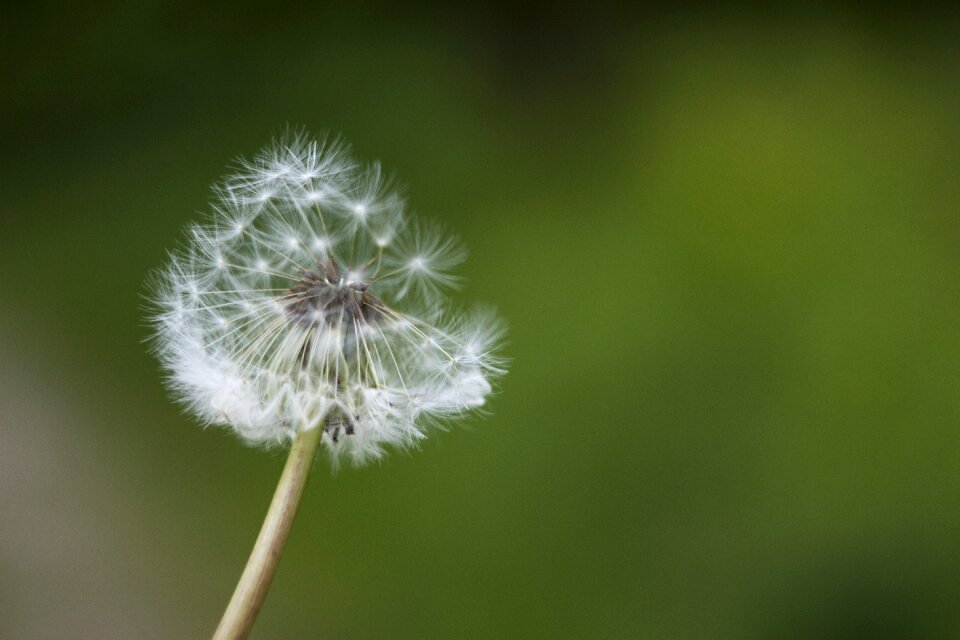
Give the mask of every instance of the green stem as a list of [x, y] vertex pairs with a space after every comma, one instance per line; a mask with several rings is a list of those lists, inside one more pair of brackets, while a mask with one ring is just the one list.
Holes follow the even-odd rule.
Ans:
[[247, 637], [264, 601], [274, 575], [309, 475], [323, 431], [321, 425], [312, 429], [300, 432], [294, 441], [262, 527], [246, 566], [218, 627], [214, 633], [213, 640], [241, 640]]

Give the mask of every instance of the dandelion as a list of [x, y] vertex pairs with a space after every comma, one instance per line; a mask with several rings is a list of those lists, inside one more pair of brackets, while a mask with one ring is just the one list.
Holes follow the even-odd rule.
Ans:
[[345, 460], [357, 466], [382, 457], [388, 448], [414, 447], [434, 427], [483, 405], [504, 365], [496, 351], [504, 330], [490, 311], [458, 313], [447, 303], [446, 293], [460, 284], [451, 272], [466, 256], [460, 243], [439, 226], [408, 219], [400, 192], [377, 164], [359, 165], [340, 142], [289, 134], [261, 152], [217, 186], [211, 218], [188, 229], [186, 242], [155, 279], [154, 345], [175, 396], [206, 424], [227, 426], [250, 445], [293, 445], [261, 535], [216, 637], [244, 637], [264, 596], [317, 447], [325, 448], [334, 466]]

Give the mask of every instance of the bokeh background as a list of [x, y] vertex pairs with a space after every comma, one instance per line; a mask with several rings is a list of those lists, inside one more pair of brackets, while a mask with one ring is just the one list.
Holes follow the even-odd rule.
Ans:
[[408, 185], [412, 208], [456, 228], [471, 250], [461, 300], [493, 303], [509, 321], [511, 369], [487, 416], [430, 439], [418, 453], [392, 455], [379, 466], [336, 473], [319, 460], [275, 582], [253, 634], [257, 638], [960, 638], [960, 21], [948, 6], [822, 5], [786, 13], [748, 6], [674, 5], [624, 11], [604, 3], [580, 9], [501, 3], [480, 7], [354, 3], [340, 10], [286, 3], [157, 1], [123, 5], [23, 3], [4, 9], [0, 154], [0, 638], [204, 638], [214, 629], [252, 544], [283, 462], [282, 453], [247, 449], [227, 432], [202, 429], [170, 402], [145, 344], [144, 279], [210, 201], [209, 187], [239, 154], [252, 154], [287, 124], [342, 133], [362, 159], [380, 159]]

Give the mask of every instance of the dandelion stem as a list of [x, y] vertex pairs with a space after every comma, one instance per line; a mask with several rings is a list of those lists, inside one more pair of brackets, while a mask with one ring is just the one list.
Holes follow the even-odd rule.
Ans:
[[214, 633], [213, 640], [241, 640], [247, 637], [264, 601], [274, 575], [309, 475], [323, 431], [322, 425], [312, 429], [300, 432], [293, 444], [260, 532], [242, 575], [218, 627]]

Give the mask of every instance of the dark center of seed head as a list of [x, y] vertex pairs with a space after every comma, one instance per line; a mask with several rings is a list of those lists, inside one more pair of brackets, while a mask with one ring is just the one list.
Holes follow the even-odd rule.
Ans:
[[324, 324], [335, 326], [344, 323], [351, 327], [356, 323], [375, 323], [380, 320], [383, 303], [368, 291], [369, 284], [365, 282], [348, 282], [339, 264], [332, 256], [325, 261], [317, 261], [315, 270], [301, 270], [298, 274], [299, 280], [288, 290], [285, 310], [289, 318], [302, 326], [310, 328]]

